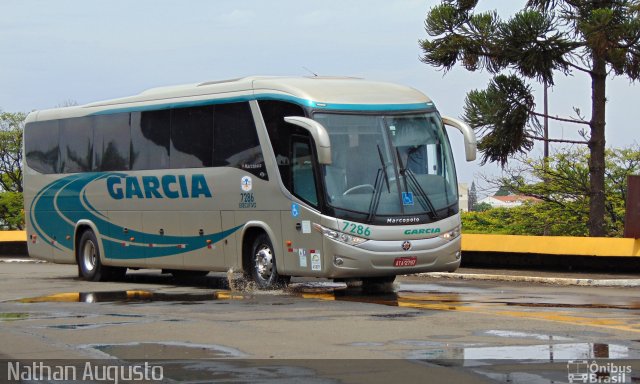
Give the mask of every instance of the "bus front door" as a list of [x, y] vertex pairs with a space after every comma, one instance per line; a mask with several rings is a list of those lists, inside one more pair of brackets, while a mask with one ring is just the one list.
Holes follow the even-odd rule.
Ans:
[[325, 262], [322, 256], [322, 234], [313, 229], [313, 219], [318, 214], [304, 205], [317, 206], [319, 202], [317, 183], [317, 164], [314, 159], [311, 139], [307, 136], [295, 135], [291, 141], [291, 186], [293, 194], [303, 202], [291, 201], [290, 211], [282, 213], [282, 221], [285, 244], [285, 258], [286, 269], [294, 271], [296, 275], [307, 276], [321, 275], [325, 270]]

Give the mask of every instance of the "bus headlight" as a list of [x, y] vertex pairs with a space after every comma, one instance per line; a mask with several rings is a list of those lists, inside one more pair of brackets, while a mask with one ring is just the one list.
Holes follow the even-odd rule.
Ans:
[[441, 238], [445, 240], [450, 241], [460, 236], [461, 232], [461, 228], [462, 227], [458, 226], [452, 230], [445, 233], [439, 236]]
[[359, 237], [339, 231], [327, 228], [324, 227], [318, 224], [314, 223], [313, 225], [316, 230], [320, 232], [325, 236], [329, 238], [349, 245], [356, 246], [365, 242], [367, 239]]

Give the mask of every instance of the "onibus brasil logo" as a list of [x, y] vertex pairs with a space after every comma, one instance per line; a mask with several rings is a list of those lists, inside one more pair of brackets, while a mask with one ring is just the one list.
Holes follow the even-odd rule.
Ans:
[[631, 379], [631, 366], [627, 365], [619, 365], [613, 362], [607, 361], [570, 360], [567, 362], [568, 378], [568, 383], [628, 383]]

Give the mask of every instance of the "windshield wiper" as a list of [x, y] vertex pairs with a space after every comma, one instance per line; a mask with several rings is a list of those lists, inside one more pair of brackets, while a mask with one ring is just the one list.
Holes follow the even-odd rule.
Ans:
[[382, 185], [383, 181], [381, 176], [384, 176], [384, 180], [389, 194], [390, 192], [390, 185], [385, 163], [383, 157], [382, 152], [379, 145], [377, 145], [378, 152], [381, 164], [381, 168], [379, 168], [377, 172], [376, 177], [374, 184], [374, 194], [370, 203], [367, 221], [372, 222], [376, 214], [381, 196], [382, 192]]
[[423, 200], [418, 199], [421, 205], [424, 210], [429, 210], [431, 218], [435, 220], [439, 220], [440, 219], [435, 208], [427, 194], [423, 189], [417, 180], [413, 172], [409, 168], [404, 166], [400, 153], [398, 148], [396, 148], [397, 155], [400, 175], [404, 177], [404, 186], [406, 191], [409, 192], [407, 180], [409, 181], [409, 183], [418, 194]]
[[390, 193], [390, 187], [388, 175], [386, 170], [386, 166], [384, 160], [380, 146], [378, 143], [377, 148], [380, 160], [382, 167], [382, 171], [385, 178], [386, 185], [388, 190], [388, 193]]

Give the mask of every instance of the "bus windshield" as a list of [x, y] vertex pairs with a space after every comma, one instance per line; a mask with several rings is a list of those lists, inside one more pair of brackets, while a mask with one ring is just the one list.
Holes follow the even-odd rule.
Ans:
[[367, 214], [369, 222], [380, 216], [429, 215], [432, 221], [443, 218], [450, 207], [457, 204], [457, 185], [454, 165], [449, 142], [440, 117], [436, 112], [391, 115], [316, 113], [313, 118], [325, 127], [330, 137], [332, 152], [332, 164], [324, 166], [323, 175], [325, 181], [327, 200], [330, 205], [341, 210]]

